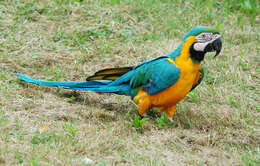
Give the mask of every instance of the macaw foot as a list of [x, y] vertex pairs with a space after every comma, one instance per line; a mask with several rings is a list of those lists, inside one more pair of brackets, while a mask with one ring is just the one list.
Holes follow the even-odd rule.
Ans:
[[164, 108], [163, 107], [161, 111], [166, 113], [166, 114], [168, 117], [168, 122], [172, 124], [176, 123], [175, 122], [173, 119], [176, 108], [176, 105], [173, 106]]
[[139, 116], [140, 120], [148, 116], [147, 115], [146, 113], [142, 114], [143, 115], [139, 114]]

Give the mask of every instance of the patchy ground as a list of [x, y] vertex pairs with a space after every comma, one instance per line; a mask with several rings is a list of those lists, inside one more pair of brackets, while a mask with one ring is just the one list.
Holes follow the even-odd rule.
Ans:
[[[259, 4], [255, 0], [225, 1], [216, 2], [212, 0], [199, 1], [163, 0], [102, 0], [98, 1], [84, 0], [7, 0], [0, 2], [0, 133], [0, 165], [83, 165], [83, 159], [87, 157], [93, 160], [97, 166], [120, 165], [145, 165], [149, 166], [176, 165], [260, 165], [260, 132], [259, 61], [259, 28]], [[167, 54], [177, 47], [185, 33], [190, 29], [199, 25], [206, 25], [216, 27], [220, 30], [223, 36], [223, 50], [218, 58], [213, 59], [211, 53], [207, 56], [204, 65], [207, 71], [203, 83], [178, 105], [175, 120], [177, 124], [164, 129], [158, 127], [157, 120], [161, 115], [155, 111], [150, 112], [149, 119], [140, 130], [133, 127], [131, 122], [135, 115], [137, 110], [128, 97], [115, 95], [90, 93], [26, 84], [18, 80], [15, 73], [19, 72], [37, 79], [58, 80], [82, 80], [101, 68], [134, 65], [144, 60]]]

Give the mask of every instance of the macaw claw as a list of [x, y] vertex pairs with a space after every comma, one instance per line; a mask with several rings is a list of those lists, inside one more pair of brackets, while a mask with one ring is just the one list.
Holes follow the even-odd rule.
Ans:
[[148, 116], [147, 115], [146, 113], [142, 114], [143, 115], [139, 114], [139, 116], [140, 120]]

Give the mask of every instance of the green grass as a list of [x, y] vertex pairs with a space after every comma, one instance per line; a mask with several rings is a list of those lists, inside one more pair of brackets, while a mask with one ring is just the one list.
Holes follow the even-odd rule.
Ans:
[[141, 118], [137, 115], [135, 115], [135, 116], [131, 121], [131, 125], [137, 129], [138, 130], [144, 129], [143, 128], [145, 124], [149, 119], [150, 118], [146, 118], [140, 119]]
[[[0, 125], [0, 165], [83, 165], [83, 159], [87, 157], [93, 160], [98, 166], [119, 165], [151, 165], [155, 166], [168, 165], [243, 165], [248, 166], [260, 164], [259, 105], [259, 46], [260, 12], [258, 0], [231, 0], [227, 1], [199, 0], [101, 0], [97, 1], [77, 0], [7, 0], [0, 2]], [[174, 126], [169, 126], [162, 115], [154, 110], [148, 112], [149, 120], [143, 123], [135, 120], [136, 108], [130, 101], [129, 97], [115, 95], [90, 93], [39, 86], [24, 83], [18, 80], [15, 74], [17, 72], [39, 79], [66, 81], [85, 80], [86, 77], [103, 68], [134, 65], [151, 58], [166, 55], [178, 46], [183, 36], [192, 28], [199, 25], [206, 25], [218, 28], [223, 36], [223, 49], [220, 56], [214, 59], [211, 54], [207, 55], [204, 64], [206, 71], [202, 84], [186, 97], [177, 107]], [[42, 125], [47, 128], [42, 130]]]

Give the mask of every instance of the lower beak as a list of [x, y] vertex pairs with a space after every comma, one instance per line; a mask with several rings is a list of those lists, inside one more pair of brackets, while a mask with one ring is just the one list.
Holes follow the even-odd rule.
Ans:
[[206, 52], [216, 52], [215, 56], [214, 57], [218, 56], [221, 51], [222, 46], [222, 42], [220, 37], [216, 39], [213, 41], [214, 42], [208, 44], [205, 49]]

